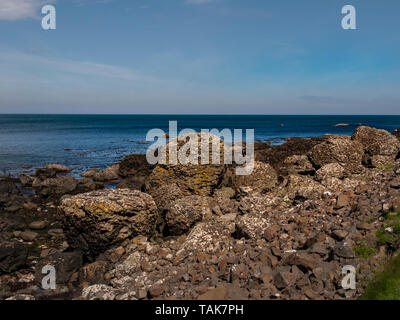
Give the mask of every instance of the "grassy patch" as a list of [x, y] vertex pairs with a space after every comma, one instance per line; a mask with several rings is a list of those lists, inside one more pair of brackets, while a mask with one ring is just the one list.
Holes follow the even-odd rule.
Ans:
[[385, 245], [394, 241], [394, 239], [393, 235], [389, 234], [386, 234], [384, 230], [382, 229], [376, 232], [377, 241], [379, 245]]
[[377, 275], [374, 281], [370, 283], [363, 295], [360, 299], [367, 300], [400, 300], [400, 255], [397, 255], [387, 266], [383, 272]]
[[374, 253], [374, 249], [367, 246], [366, 245], [365, 243], [361, 243], [358, 245], [354, 246], [354, 251], [357, 256], [358, 257], [362, 258], [367, 259]]

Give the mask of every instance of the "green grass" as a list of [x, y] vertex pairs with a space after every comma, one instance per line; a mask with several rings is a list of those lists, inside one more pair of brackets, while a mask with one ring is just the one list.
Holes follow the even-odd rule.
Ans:
[[365, 243], [361, 243], [358, 245], [354, 246], [354, 251], [357, 257], [367, 259], [374, 253], [374, 249], [369, 247], [367, 247]]
[[400, 300], [400, 255], [397, 255], [388, 265], [383, 272], [377, 275], [374, 281], [370, 283], [366, 290], [361, 298], [363, 300]]
[[394, 239], [393, 235], [389, 234], [386, 234], [384, 230], [382, 229], [376, 232], [377, 241], [379, 245], [385, 245], [394, 241]]

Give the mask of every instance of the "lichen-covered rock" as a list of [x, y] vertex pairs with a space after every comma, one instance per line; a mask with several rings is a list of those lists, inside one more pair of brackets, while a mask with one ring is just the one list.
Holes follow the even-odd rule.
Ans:
[[235, 224], [236, 214], [227, 214], [215, 220], [198, 223], [189, 233], [185, 241], [181, 246], [177, 254], [178, 255], [183, 255], [195, 252], [205, 252], [211, 254], [226, 250], [232, 246], [233, 240], [232, 235], [235, 230]]
[[234, 189], [239, 190], [243, 187], [251, 187], [255, 192], [259, 192], [263, 193], [269, 191], [274, 188], [277, 184], [278, 178], [277, 174], [270, 164], [256, 161], [254, 163], [254, 169], [252, 173], [248, 175], [238, 175], [232, 174], [231, 178]]
[[215, 211], [218, 210], [222, 214], [234, 213], [238, 211], [238, 202], [234, 199], [236, 194], [235, 190], [231, 188], [227, 187], [222, 187], [224, 188], [219, 189], [214, 192], [213, 198], [215, 205], [212, 209]]
[[364, 153], [362, 144], [357, 141], [352, 140], [344, 136], [339, 137], [331, 137], [326, 141], [313, 147], [309, 155], [311, 161], [317, 168], [321, 168], [325, 165], [332, 163], [338, 163], [347, 170], [345, 171], [354, 172], [359, 172], [362, 168], [362, 161]]
[[340, 164], [336, 163], [331, 163], [326, 165], [325, 165], [318, 170], [317, 169], [316, 175], [316, 179], [319, 181], [324, 181], [328, 179], [329, 178], [336, 178], [340, 179], [344, 177], [345, 173], [345, 170]]
[[[352, 139], [361, 143], [365, 151], [364, 162], [368, 165], [379, 166], [389, 162], [393, 162], [398, 154], [400, 147], [400, 141], [396, 137], [385, 130], [372, 128], [365, 126], [361, 126], [356, 130], [352, 136]], [[382, 157], [375, 157], [380, 156]]]
[[156, 205], [151, 196], [136, 190], [122, 189], [114, 190], [100, 190], [87, 193], [81, 194], [63, 199], [59, 209], [63, 224], [63, 227], [69, 243], [74, 248], [81, 249], [88, 257], [93, 257], [109, 248], [110, 246], [118, 244], [124, 240], [137, 235], [153, 235], [158, 217], [158, 213]]
[[117, 290], [111, 287], [104, 284], [97, 284], [87, 287], [82, 290], [82, 295], [83, 299], [90, 300], [115, 300], [116, 297], [118, 293]]
[[[219, 138], [213, 135], [204, 133], [191, 133], [189, 136], [189, 142], [181, 141], [181, 136], [170, 140], [166, 146], [159, 148], [159, 154], [165, 154], [166, 164], [157, 164], [145, 184], [145, 190], [151, 194], [163, 186], [175, 183], [185, 195], [195, 194], [196, 195], [209, 196], [218, 185], [224, 173], [224, 142]], [[197, 153], [194, 147], [190, 150], [194, 152], [191, 157], [197, 164], [190, 163], [186, 164], [182, 161], [185, 156], [189, 156], [187, 152], [190, 146], [195, 145], [190, 142], [198, 141], [198, 146]], [[219, 152], [214, 154], [211, 151], [214, 140], [219, 147]], [[209, 156], [201, 147], [202, 143], [209, 145]], [[176, 157], [169, 153], [169, 147], [178, 149]], [[204, 164], [203, 159], [208, 159], [208, 164]], [[219, 164], [216, 164], [215, 159], [219, 159]], [[171, 164], [172, 160], [177, 160], [176, 162]]]
[[313, 199], [317, 199], [321, 198], [326, 189], [325, 187], [310, 177], [306, 176], [290, 175], [288, 181], [287, 189], [288, 195], [290, 199], [297, 199], [302, 200]]
[[160, 212], [164, 211], [169, 206], [175, 201], [179, 199], [181, 199], [185, 197], [185, 193], [180, 189], [176, 183], [172, 183], [164, 186], [162, 186], [158, 189], [153, 190], [152, 196]]
[[178, 200], [174, 202], [167, 208], [165, 217], [169, 232], [175, 235], [179, 235], [184, 233], [190, 230], [196, 223], [207, 219], [212, 217], [212, 212], [209, 205], [210, 205], [211, 198], [193, 195]]
[[236, 220], [236, 232], [239, 237], [243, 237], [255, 240], [263, 238], [265, 230], [269, 227], [269, 222], [267, 218], [264, 214], [260, 214], [258, 213], [256, 214], [247, 214], [242, 216], [238, 216]]

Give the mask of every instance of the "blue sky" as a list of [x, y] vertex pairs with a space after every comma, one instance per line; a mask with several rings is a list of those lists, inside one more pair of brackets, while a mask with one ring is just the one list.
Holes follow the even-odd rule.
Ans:
[[[43, 0], [0, 0], [0, 113], [136, 113], [299, 114], [400, 114], [400, 18], [400, 2], [396, 0], [301, 0]], [[42, 31], [40, 8], [46, 4], [53, 4], [57, 11], [57, 30]], [[342, 30], [341, 25], [341, 8], [347, 4], [355, 5], [357, 12], [357, 30]]]

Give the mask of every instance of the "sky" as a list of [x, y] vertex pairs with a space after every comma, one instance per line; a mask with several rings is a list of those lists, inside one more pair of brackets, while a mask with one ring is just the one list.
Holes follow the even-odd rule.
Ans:
[[[395, 0], [173, 0], [0, 0], [0, 113], [23, 113], [172, 114], [400, 114], [400, 18], [400, 1]], [[41, 26], [41, 7], [51, 3], [56, 9], [57, 30], [43, 30]], [[344, 30], [341, 25], [343, 6], [349, 4], [356, 8], [357, 30]]]

